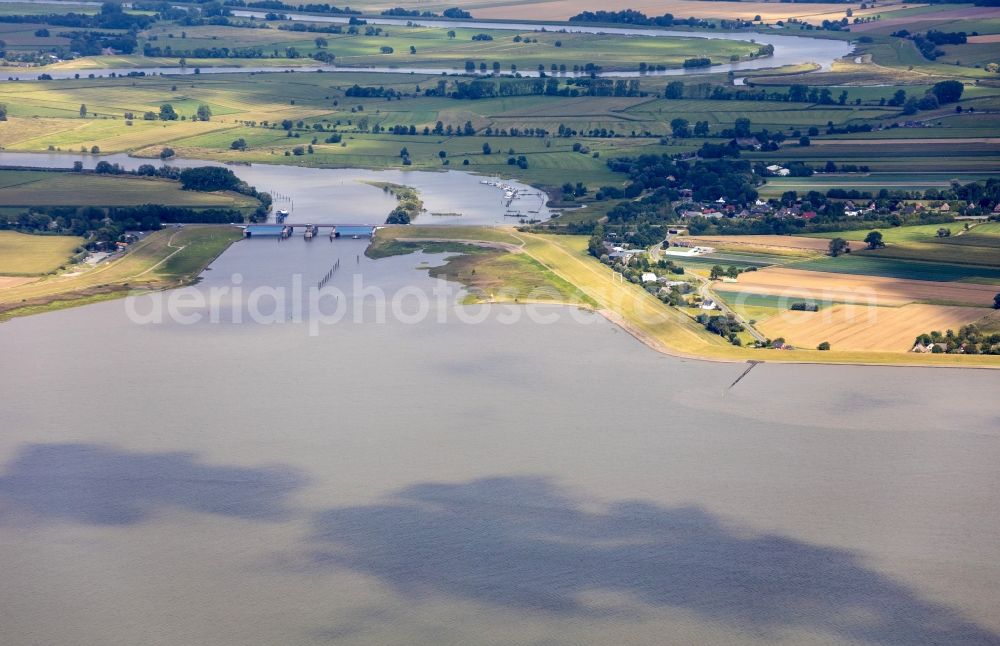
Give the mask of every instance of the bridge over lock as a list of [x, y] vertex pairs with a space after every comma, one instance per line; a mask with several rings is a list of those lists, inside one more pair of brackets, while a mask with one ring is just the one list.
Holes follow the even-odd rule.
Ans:
[[367, 224], [302, 224], [285, 222], [280, 224], [252, 224], [244, 227], [244, 237], [248, 238], [259, 237], [276, 237], [280, 239], [286, 239], [294, 235], [297, 229], [302, 230], [304, 238], [308, 240], [319, 236], [322, 229], [329, 229], [327, 235], [331, 241], [342, 237], [355, 239], [362, 238], [374, 238], [378, 226]]

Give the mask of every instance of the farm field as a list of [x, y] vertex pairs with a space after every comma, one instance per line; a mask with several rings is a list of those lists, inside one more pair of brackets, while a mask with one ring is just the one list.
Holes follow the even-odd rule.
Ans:
[[[874, 250], [863, 249], [856, 257], [921, 261], [959, 265], [980, 265], [988, 269], [984, 277], [994, 277], [991, 269], [1000, 268], [1000, 227], [995, 223], [978, 224], [965, 231], [962, 224], [957, 222], [929, 225], [922, 225], [880, 229], [887, 247]], [[817, 238], [841, 237], [850, 240], [862, 240], [868, 230], [810, 234]], [[949, 236], [938, 236], [938, 230], [950, 231]]]
[[955, 329], [991, 316], [991, 310], [985, 308], [912, 304], [899, 307], [868, 307], [857, 304], [839, 304], [816, 312], [784, 311], [758, 324], [759, 329], [771, 338], [783, 337], [794, 346], [813, 348], [823, 342], [830, 342], [832, 350], [872, 352], [906, 352], [911, 349], [916, 337], [931, 330]]
[[[902, 305], [914, 302], [949, 303], [985, 307], [992, 305], [994, 296], [1000, 289], [1000, 277], [991, 283], [950, 282], [868, 275], [859, 272], [837, 273], [818, 269], [806, 270], [798, 269], [803, 263], [798, 263], [794, 267], [772, 267], [741, 274], [735, 283], [741, 291], [794, 298], [879, 305]], [[829, 259], [835, 261], [843, 258]]]
[[[759, 250], [774, 253], [804, 255], [813, 255], [827, 252], [829, 241], [802, 236], [764, 235], [734, 235], [732, 236], [692, 236], [683, 238], [691, 244], [731, 249]], [[864, 245], [852, 245], [852, 249], [859, 248]]]
[[[385, 27], [380, 34], [321, 34], [274, 29], [245, 29], [221, 26], [197, 26], [184, 29], [185, 39], [176, 38], [180, 33], [175, 25], [163, 24], [144, 32], [144, 41], [161, 48], [170, 45], [174, 51], [192, 52], [199, 48], [218, 47], [220, 42], [239, 40], [244, 47], [257, 47], [269, 53], [286, 54], [278, 59], [265, 58], [227, 59], [226, 64], [245, 65], [267, 65], [281, 59], [286, 64], [314, 62], [307, 58], [298, 58], [317, 51], [316, 38], [319, 34], [328, 42], [321, 48], [334, 54], [337, 66], [438, 67], [445, 69], [463, 69], [467, 60], [492, 66], [493, 61], [502, 62], [504, 71], [510, 70], [512, 65], [521, 70], [534, 70], [541, 64], [548, 70], [551, 64], [572, 66], [593, 63], [608, 69], [638, 69], [640, 63], [654, 63], [671, 67], [680, 67], [684, 60], [693, 56], [705, 56], [721, 62], [729, 60], [731, 56], [748, 57], [759, 47], [747, 42], [717, 39], [662, 38], [525, 31], [490, 30], [491, 40], [474, 41], [480, 30], [465, 28], [446, 29], [433, 27], [399, 26]], [[212, 64], [210, 60], [200, 61], [192, 55], [188, 64]], [[296, 50], [290, 58], [290, 47]], [[271, 21], [273, 27], [281, 22]]]
[[[963, 232], [963, 225], [959, 222], [952, 223], [900, 226], [874, 229], [882, 233], [884, 242], [892, 244], [903, 244], [915, 242], [934, 242], [962, 244], [964, 240], [973, 240], [977, 244], [987, 244], [1000, 243], [1000, 223], [991, 223], [973, 224], [969, 231]], [[870, 230], [864, 229], [846, 231], [811, 233], [804, 236], [828, 239], [836, 237], [840, 237], [846, 240], [862, 241]], [[936, 234], [941, 227], [952, 231], [953, 236], [946, 238], [941, 238]]]
[[12, 231], [0, 231], [0, 289], [4, 288], [15, 287], [32, 279], [10, 278], [11, 275], [38, 275], [52, 272], [69, 259], [85, 240], [71, 236], [44, 236], [23, 234]]
[[[33, 282], [0, 289], [0, 319], [125, 295], [131, 290], [164, 288], [184, 284], [196, 278], [206, 266], [231, 244], [243, 236], [236, 227], [208, 225], [188, 225], [182, 228], [169, 228], [153, 232], [136, 244], [122, 258], [90, 268], [81, 267], [69, 273], [48, 276]], [[24, 236], [34, 238], [41, 236]]]
[[880, 189], [907, 191], [949, 188], [953, 181], [968, 183], [990, 177], [1000, 177], [1000, 172], [994, 173], [985, 170], [980, 172], [970, 171], [899, 173], [901, 172], [815, 175], [807, 178], [776, 177], [768, 179], [767, 183], [759, 188], [759, 194], [765, 198], [778, 198], [787, 191], [794, 191], [803, 194], [813, 190], [823, 192], [833, 189], [855, 190], [877, 194]]
[[[408, 238], [426, 237], [436, 239], [483, 240], [513, 245], [568, 282], [594, 302], [601, 313], [653, 348], [675, 355], [730, 361], [744, 361], [750, 359], [763, 359], [768, 361], [913, 364], [924, 365], [996, 365], [995, 358], [987, 356], [923, 355], [898, 352], [840, 350], [832, 352], [821, 352], [805, 347], [794, 352], [763, 351], [734, 347], [719, 336], [708, 334], [687, 315], [668, 307], [637, 285], [619, 281], [615, 272], [586, 254], [587, 236], [543, 235], [517, 232], [512, 229], [498, 229], [443, 227], [409, 227], [398, 233], [399, 227], [385, 229], [385, 235], [404, 235]], [[765, 269], [740, 277], [754, 276], [782, 269]], [[970, 285], [965, 287], [975, 290], [984, 288]], [[983, 308], [972, 308], [984, 313], [990, 311]], [[793, 272], [809, 276], [810, 272]]]
[[180, 184], [174, 181], [126, 176], [104, 176], [87, 173], [53, 172], [29, 172], [0, 170], [0, 202], [8, 207], [41, 206], [131, 206], [145, 204], [159, 204], [175, 206], [253, 209], [259, 204], [255, 199], [236, 193], [210, 193], [181, 190]]
[[[845, 5], [833, 3], [811, 3], [807, 5], [782, 6], [767, 2], [744, 2], [722, 1], [708, 4], [694, 0], [638, 0], [627, 6], [650, 15], [661, 15], [668, 12], [677, 16], [705, 18], [742, 18], [751, 20], [757, 15], [770, 22], [792, 18], [808, 19], [817, 22], [827, 19], [840, 19], [844, 14]], [[564, 20], [582, 11], [608, 10], [608, 5], [597, 0], [537, 0], [533, 1], [495, 0], [484, 2], [477, 0], [460, 0], [452, 4], [466, 7], [476, 18], [497, 19]], [[898, 2], [879, 3], [878, 12], [888, 13], [903, 6]], [[868, 13], [860, 8], [860, 3], [850, 3], [858, 16]], [[427, 8], [425, 4], [409, 0], [401, 5]]]
[[910, 280], [947, 282], [952, 281], [987, 284], [1000, 284], [1000, 267], [951, 264], [936, 262], [927, 262], [908, 259], [882, 258], [877, 256], [877, 252], [852, 254], [834, 258], [826, 257], [799, 262], [794, 265], [796, 270], [853, 274], [876, 277], [884, 277]]

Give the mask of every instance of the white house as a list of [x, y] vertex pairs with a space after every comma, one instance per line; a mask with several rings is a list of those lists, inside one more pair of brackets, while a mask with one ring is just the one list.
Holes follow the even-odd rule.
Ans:
[[653, 283], [657, 282], [657, 277], [654, 273], [650, 272], [645, 272], [641, 275], [641, 279], [643, 283]]

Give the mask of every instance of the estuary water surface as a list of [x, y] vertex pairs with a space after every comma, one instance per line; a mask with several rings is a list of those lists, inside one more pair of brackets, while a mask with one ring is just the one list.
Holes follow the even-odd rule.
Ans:
[[[536, 188], [513, 180], [503, 180], [503, 184], [518, 190], [514, 201], [505, 199], [505, 190], [484, 182], [500, 183], [500, 178], [475, 175], [460, 171], [431, 172], [427, 171], [339, 169], [313, 168], [279, 164], [229, 165], [240, 179], [276, 197], [274, 208], [290, 210], [289, 223], [383, 224], [388, 214], [397, 204], [396, 197], [371, 183], [388, 183], [413, 187], [418, 191], [427, 211], [416, 218], [415, 224], [483, 225], [516, 224], [521, 217], [508, 217], [507, 213], [515, 213], [529, 220], [547, 220], [553, 213], [544, 205], [548, 198]], [[174, 157], [166, 161], [131, 157], [122, 153], [101, 156], [73, 153], [25, 153], [0, 151], [0, 166], [69, 169], [77, 160], [90, 170], [100, 161], [118, 164], [126, 170], [134, 170], [143, 164], [168, 165], [181, 168], [225, 165], [218, 162]]]
[[[241, 240], [217, 260], [190, 296], [239, 285], [244, 290], [211, 321], [203, 304], [186, 308], [203, 319], [155, 321], [156, 294], [24, 318], [0, 324], [0, 561], [4, 645], [532, 644], [1000, 644], [1000, 415], [995, 404], [1000, 375], [993, 371], [761, 365], [731, 388], [746, 366], [681, 360], [658, 355], [595, 315], [559, 307], [456, 308], [457, 289], [437, 285], [414, 267], [440, 258], [417, 255], [370, 261], [362, 255], [364, 241]], [[346, 308], [340, 322], [235, 322], [258, 285], [279, 290], [314, 284], [339, 259], [330, 287], [344, 292], [327, 309]], [[433, 306], [418, 317], [422, 293]]]

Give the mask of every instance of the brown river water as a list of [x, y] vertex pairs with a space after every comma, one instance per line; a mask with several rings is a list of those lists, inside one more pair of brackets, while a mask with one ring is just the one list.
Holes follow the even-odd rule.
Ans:
[[[315, 284], [339, 258], [330, 286], [343, 292], [323, 312], [343, 306], [354, 312], [333, 323], [234, 320], [251, 299], [245, 292], [209, 319], [207, 306], [191, 306], [201, 321], [147, 321], [159, 294], [13, 320], [0, 326], [0, 643], [9, 646], [413, 644], [1000, 644], [1000, 372], [978, 370], [760, 365], [731, 387], [746, 365], [682, 360], [657, 354], [596, 315], [560, 307], [455, 308], [459, 288], [443, 288], [414, 267], [441, 257], [416, 255], [373, 261], [363, 257], [364, 240], [253, 240], [236, 243], [207, 272], [195, 295], [223, 286], [287, 288]], [[432, 293], [438, 296], [428, 316], [411, 316]], [[394, 304], [379, 323], [379, 292]]]

